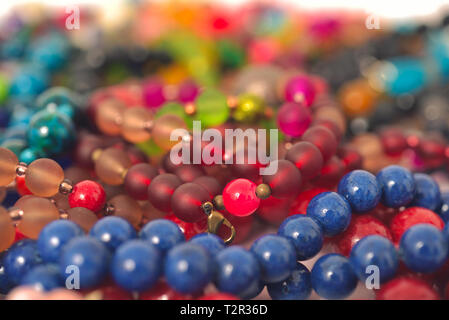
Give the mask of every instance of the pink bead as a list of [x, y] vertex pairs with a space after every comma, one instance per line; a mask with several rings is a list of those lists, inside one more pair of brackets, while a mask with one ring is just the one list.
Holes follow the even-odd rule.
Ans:
[[187, 81], [180, 85], [178, 95], [178, 100], [183, 103], [193, 102], [196, 98], [199, 92], [199, 89], [197, 85], [191, 81]]
[[307, 77], [303, 76], [298, 76], [290, 79], [287, 83], [285, 89], [285, 98], [287, 102], [291, 102], [302, 103], [308, 107], [312, 105], [314, 101], [316, 92], [315, 93], [315, 88], [312, 81], [310, 81]]
[[255, 192], [256, 188], [256, 184], [249, 180], [240, 178], [232, 181], [227, 184], [223, 191], [223, 202], [225, 207], [228, 212], [236, 216], [247, 216], [255, 212], [258, 208], [261, 200], [257, 197]]
[[277, 119], [278, 125], [282, 132], [287, 135], [293, 137], [300, 137], [308, 129], [310, 125], [312, 120], [310, 111], [302, 105], [290, 102], [284, 104], [278, 111]]
[[157, 108], [161, 106], [166, 100], [163, 92], [163, 88], [162, 84], [158, 82], [153, 80], [146, 83], [143, 87], [143, 98], [146, 105], [150, 108]]

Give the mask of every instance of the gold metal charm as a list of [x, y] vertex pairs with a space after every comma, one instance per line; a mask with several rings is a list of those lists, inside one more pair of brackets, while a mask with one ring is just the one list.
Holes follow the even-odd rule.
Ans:
[[230, 229], [231, 234], [227, 239], [223, 239], [226, 244], [230, 244], [234, 240], [236, 233], [234, 226], [219, 212], [214, 210], [212, 202], [207, 202], [202, 205], [203, 210], [208, 216], [208, 232], [210, 233], [217, 234], [221, 225], [224, 225]]

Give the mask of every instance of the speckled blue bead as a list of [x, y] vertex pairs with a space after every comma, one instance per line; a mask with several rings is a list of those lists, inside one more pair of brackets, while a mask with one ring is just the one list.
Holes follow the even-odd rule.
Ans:
[[328, 236], [334, 236], [346, 230], [351, 220], [351, 208], [346, 199], [337, 193], [333, 192], [324, 192], [312, 198], [307, 208], [307, 216], [308, 216], [316, 220], [322, 228], [325, 235]]
[[312, 286], [319, 296], [328, 299], [342, 299], [348, 296], [353, 292], [357, 285], [358, 279], [350, 264], [348, 259], [339, 254], [326, 254], [316, 261], [311, 272], [311, 280]]
[[162, 257], [160, 251], [147, 241], [139, 240], [132, 240], [125, 243], [118, 248], [112, 260], [111, 271], [113, 277], [116, 283], [128, 291], [143, 291], [152, 287], [158, 279], [161, 273]]
[[338, 193], [344, 197], [349, 203], [354, 212], [366, 212], [375, 208], [380, 201], [381, 191], [379, 187], [375, 176], [367, 171], [361, 170], [354, 170], [354, 171], [347, 173], [341, 180], [338, 186]]
[[427, 224], [419, 224], [411, 227], [405, 232], [400, 241], [399, 248], [401, 257], [407, 267], [416, 272], [429, 273], [435, 271], [443, 265], [447, 259], [448, 249], [448, 244], [442, 232], [434, 226]]
[[433, 211], [437, 210], [441, 205], [441, 195], [439, 187], [435, 180], [430, 176], [426, 174], [421, 173], [417, 173], [413, 175], [415, 182], [416, 187], [415, 191], [415, 195], [413, 200], [410, 205], [413, 206], [423, 207]]
[[251, 247], [250, 250], [256, 257], [261, 268], [261, 279], [266, 283], [275, 283], [286, 279], [294, 269], [296, 265], [296, 253], [293, 244], [287, 239], [283, 237], [275, 235], [265, 235], [256, 240]]
[[28, 58], [36, 64], [44, 66], [47, 70], [53, 71], [59, 69], [63, 66], [66, 61], [68, 57], [68, 46], [67, 39], [63, 36], [55, 32], [51, 32], [34, 40], [31, 44], [28, 50]]
[[29, 286], [33, 287], [38, 290], [43, 291], [49, 291], [64, 286], [64, 281], [60, 274], [58, 266], [53, 264], [46, 265], [41, 265], [37, 266], [32, 269], [22, 278], [21, 285]]
[[113, 216], [109, 216], [104, 218], [97, 221], [90, 231], [89, 234], [103, 243], [106, 247], [112, 251], [115, 251], [120, 245], [129, 240], [134, 239], [137, 237], [136, 231], [129, 222], [122, 218]]
[[10, 281], [15, 284], [19, 284], [24, 275], [33, 268], [42, 262], [42, 260], [38, 253], [36, 241], [28, 239], [24, 239], [17, 242], [6, 252], [3, 262], [6, 274]]
[[369, 269], [369, 266], [374, 266], [378, 267], [379, 273], [379, 280], [381, 284], [393, 278], [397, 270], [399, 262], [399, 257], [393, 244], [386, 238], [376, 235], [372, 235], [363, 238], [357, 242], [355, 246], [352, 248], [350, 256], [350, 262], [360, 281], [365, 282], [367, 278], [371, 275], [373, 271]]
[[183, 233], [177, 224], [173, 222], [166, 219], [156, 219], [146, 224], [141, 230], [139, 234], [140, 238], [148, 240], [162, 252], [166, 252], [172, 248], [176, 245], [186, 241]]
[[442, 231], [442, 233], [447, 242], [449, 243], [449, 224], [446, 223]]
[[297, 262], [296, 268], [289, 277], [285, 280], [281, 282], [276, 283], [267, 285], [268, 292], [270, 296], [273, 300], [305, 300], [310, 296], [312, 289], [310, 272], [302, 263]]
[[446, 224], [446, 226], [449, 220], [449, 193], [442, 193], [441, 196], [441, 204], [438, 212], [440, 216]]
[[383, 169], [377, 174], [376, 178], [381, 189], [382, 194], [381, 201], [387, 207], [397, 208], [408, 205], [414, 198], [416, 186], [415, 185], [415, 181], [411, 172], [403, 167], [395, 165], [391, 165]]
[[44, 69], [37, 65], [33, 64], [31, 65], [26, 65], [16, 73], [11, 81], [10, 88], [10, 95], [17, 98], [22, 97], [26, 98], [35, 96], [39, 94], [45, 90], [48, 86], [50, 82], [50, 78], [48, 72]]
[[41, 157], [41, 156], [38, 151], [35, 150], [30, 148], [25, 148], [27, 149], [22, 150], [19, 156], [19, 161], [24, 163], [29, 164], [34, 161]]
[[322, 248], [324, 239], [323, 232], [319, 224], [313, 219], [304, 215], [297, 214], [290, 217], [285, 220], [284, 221], [279, 228], [278, 235], [290, 239], [296, 249], [297, 260], [306, 260], [311, 258], [317, 254]]
[[241, 296], [247, 293], [248, 288], [258, 287], [260, 280], [260, 268], [256, 257], [250, 252], [239, 246], [232, 246], [221, 251], [216, 257], [217, 270], [215, 278], [215, 284], [219, 291]]
[[84, 235], [84, 231], [76, 224], [70, 221], [66, 220], [57, 220], [50, 223], [43, 228], [40, 233], [37, 242], [37, 248], [41, 257], [45, 262], [50, 263], [57, 263], [60, 257], [62, 249], [70, 240], [76, 237]]
[[6, 295], [14, 286], [14, 285], [10, 280], [6, 274], [5, 269], [3, 265], [3, 260], [4, 256], [3, 256], [0, 262], [0, 294], [2, 294]]
[[167, 254], [165, 261], [164, 272], [167, 283], [173, 288], [179, 292], [192, 294], [200, 292], [213, 278], [213, 265], [211, 255], [201, 246], [190, 243], [183, 243], [171, 249]]
[[208, 233], [203, 233], [196, 235], [190, 239], [190, 242], [196, 244], [203, 246], [211, 255], [211, 256], [215, 257], [218, 253], [226, 247], [226, 246], [224, 242], [221, 238], [214, 234]]
[[250, 300], [255, 298], [262, 292], [265, 287], [265, 285], [263, 281], [258, 281], [256, 282], [255, 282], [239, 295], [240, 298], [246, 300]]
[[66, 277], [70, 273], [68, 267], [73, 265], [79, 268], [80, 289], [92, 287], [101, 283], [107, 275], [109, 270], [110, 253], [106, 246], [98, 240], [89, 236], [73, 238], [64, 248], [59, 263], [60, 271], [61, 275]]

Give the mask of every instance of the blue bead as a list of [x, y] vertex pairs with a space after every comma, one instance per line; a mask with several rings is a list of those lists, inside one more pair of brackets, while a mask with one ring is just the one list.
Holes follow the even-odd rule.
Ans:
[[22, 278], [21, 285], [29, 286], [33, 287], [38, 290], [43, 291], [48, 291], [52, 290], [56, 288], [63, 287], [64, 282], [59, 272], [58, 266], [50, 264], [51, 265], [41, 265], [37, 266], [32, 269]]
[[24, 239], [15, 243], [6, 253], [3, 262], [6, 274], [10, 281], [15, 284], [19, 284], [23, 276], [29, 271], [36, 266], [42, 262], [37, 249], [36, 241], [28, 239]]
[[29, 49], [28, 55], [30, 60], [36, 64], [44, 66], [47, 70], [54, 71], [61, 68], [67, 60], [68, 54], [68, 46], [67, 39], [63, 36], [55, 32], [40, 37], [33, 41]]
[[29, 164], [34, 161], [40, 158], [39, 152], [34, 150], [30, 148], [25, 148], [27, 149], [22, 150], [19, 156], [19, 161], [24, 163]]
[[134, 239], [137, 237], [136, 231], [130, 223], [124, 219], [119, 217], [114, 216], [110, 216], [99, 220], [95, 224], [90, 230], [89, 234], [103, 243], [106, 247], [112, 251], [114, 251], [122, 244], [129, 240]]
[[312, 290], [311, 277], [309, 270], [301, 263], [297, 262], [296, 268], [288, 278], [284, 281], [272, 284], [267, 285], [268, 292], [270, 296], [273, 300], [303, 300], [307, 299], [310, 295]]
[[45, 262], [52, 263], [58, 263], [63, 247], [72, 239], [79, 236], [83, 236], [84, 232], [78, 225], [70, 221], [66, 220], [58, 220], [50, 223], [43, 228], [40, 233], [37, 242], [37, 248], [41, 257]]
[[355, 170], [345, 175], [341, 180], [338, 186], [338, 193], [344, 197], [349, 203], [355, 212], [366, 212], [375, 208], [380, 201], [381, 191], [374, 175], [364, 170]]
[[333, 192], [324, 192], [312, 198], [307, 208], [307, 216], [308, 216], [318, 221], [324, 232], [324, 235], [329, 236], [334, 236], [346, 230], [351, 220], [351, 208], [346, 199], [337, 193]]
[[61, 256], [59, 265], [61, 274], [66, 276], [70, 266], [78, 267], [79, 271], [79, 283], [81, 289], [95, 286], [101, 283], [107, 274], [110, 260], [110, 254], [107, 248], [99, 241], [92, 237], [84, 236], [72, 239], [64, 248]]
[[449, 220], [449, 193], [443, 193], [441, 196], [441, 205], [439, 209], [439, 212], [440, 216], [446, 224], [446, 226]]
[[351, 250], [350, 259], [351, 265], [361, 281], [365, 282], [368, 277], [373, 273], [368, 267], [371, 266], [376, 266], [379, 271], [379, 282], [383, 283], [393, 278], [398, 267], [399, 261], [398, 255], [394, 246], [388, 239], [377, 235], [373, 235], [362, 238]]
[[342, 299], [348, 296], [353, 292], [357, 285], [358, 279], [351, 266], [348, 259], [338, 254], [327, 254], [318, 259], [315, 263], [311, 272], [311, 280], [312, 286], [319, 296], [328, 299]]
[[384, 205], [388, 207], [397, 208], [408, 205], [413, 200], [415, 193], [415, 181], [410, 171], [402, 167], [396, 165], [392, 165], [380, 170], [376, 177], [379, 185], [382, 191], [382, 195], [381, 200]]
[[385, 80], [385, 88], [388, 93], [392, 95], [399, 95], [416, 92], [422, 88], [427, 83], [427, 78], [423, 62], [421, 60], [404, 57], [400, 57], [391, 60], [388, 64], [385, 65], [384, 76], [386, 75]]
[[255, 241], [251, 247], [250, 251], [255, 255], [261, 268], [261, 279], [266, 283], [273, 283], [285, 280], [289, 276], [296, 266], [296, 253], [293, 245], [290, 241], [283, 237], [275, 235], [265, 235]]
[[10, 95], [17, 98], [26, 98], [33, 97], [39, 94], [45, 90], [48, 86], [50, 82], [50, 78], [48, 72], [44, 69], [37, 65], [34, 64], [30, 65], [26, 65], [20, 70], [16, 73], [11, 81], [10, 90]]
[[116, 283], [128, 291], [143, 291], [152, 287], [158, 279], [161, 273], [162, 258], [158, 249], [157, 249], [147, 241], [137, 240], [132, 240], [125, 243], [118, 248], [112, 260], [111, 273]]
[[182, 293], [187, 293], [192, 294], [200, 292], [213, 278], [213, 266], [212, 259], [207, 251], [201, 246], [190, 243], [183, 243], [171, 249], [167, 254], [165, 262], [164, 271], [166, 280], [169, 285], [176, 290]]
[[218, 253], [216, 257], [217, 270], [215, 280], [215, 284], [219, 291], [241, 296], [243, 294], [248, 294], [248, 288], [258, 287], [260, 280], [260, 268], [256, 257], [250, 252], [238, 246], [233, 246], [225, 249]]
[[264, 285], [263, 281], [256, 281], [258, 282], [254, 282], [253, 284], [240, 294], [240, 298], [246, 300], [254, 299], [256, 297], [262, 292], [265, 287], [265, 283]]
[[313, 219], [304, 215], [297, 214], [299, 215], [294, 215], [286, 219], [279, 228], [278, 235], [290, 239], [295, 248], [297, 256], [297, 260], [306, 260], [311, 258], [317, 254], [321, 250], [324, 239], [323, 232], [319, 224]]
[[413, 200], [410, 205], [413, 206], [423, 207], [433, 211], [441, 207], [441, 195], [439, 187], [435, 180], [427, 174], [417, 173], [413, 175], [415, 182], [416, 188], [415, 192], [415, 196]]
[[443, 265], [447, 259], [448, 245], [443, 233], [434, 226], [427, 224], [419, 224], [411, 227], [405, 232], [400, 241], [399, 248], [401, 257], [407, 267], [416, 272], [429, 273], [435, 271]]
[[183, 233], [177, 224], [173, 222], [166, 219], [156, 219], [146, 224], [141, 230], [139, 234], [140, 238], [148, 240], [162, 252], [166, 252], [172, 248], [176, 245], [186, 241]]
[[216, 256], [219, 252], [225, 248], [226, 246], [224, 242], [221, 238], [214, 234], [208, 233], [202, 233], [197, 235], [196, 235], [190, 239], [190, 242], [196, 244], [200, 245], [206, 249], [210, 254], [212, 257]]
[[14, 286], [14, 285], [10, 280], [6, 274], [5, 269], [3, 265], [3, 258], [5, 257], [2, 257], [2, 259], [0, 263], [0, 294], [6, 295]]

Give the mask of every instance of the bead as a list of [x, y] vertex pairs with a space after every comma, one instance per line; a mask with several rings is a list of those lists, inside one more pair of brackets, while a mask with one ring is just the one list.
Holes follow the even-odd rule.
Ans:
[[140, 292], [149, 289], [155, 284], [161, 273], [161, 269], [162, 259], [161, 255], [157, 249], [146, 241], [136, 240], [132, 240], [125, 243], [118, 248], [112, 260], [111, 273], [116, 283], [128, 291], [136, 291]]
[[9, 280], [14, 284], [19, 284], [21, 280], [25, 274], [36, 266], [41, 263], [41, 259], [39, 256], [35, 240], [25, 239], [15, 243], [6, 253], [3, 259], [3, 267], [5, 268], [5, 272]]
[[388, 239], [377, 235], [372, 235], [365, 237], [355, 244], [351, 252], [349, 260], [360, 281], [364, 283], [371, 274], [374, 271], [369, 269], [370, 266], [375, 266], [378, 268], [379, 282], [384, 283], [394, 277], [399, 264], [399, 260], [398, 255], [394, 246]]
[[95, 121], [97, 126], [102, 133], [113, 136], [118, 135], [121, 133], [122, 116], [126, 108], [122, 103], [117, 100], [113, 99], [106, 99], [98, 104]]
[[259, 115], [263, 113], [264, 108], [264, 104], [262, 99], [256, 95], [250, 94], [243, 94], [238, 97], [238, 101], [237, 105], [234, 110], [232, 116], [236, 121], [243, 122], [253, 122]]
[[274, 300], [303, 300], [307, 299], [310, 295], [312, 290], [311, 278], [309, 270], [301, 263], [297, 262], [295, 270], [291, 274], [286, 280], [280, 282], [267, 285], [268, 292], [270, 296]]
[[172, 174], [161, 174], [153, 179], [148, 188], [148, 196], [149, 200], [154, 207], [162, 211], [167, 212], [171, 212], [171, 198], [176, 188], [181, 185], [181, 181], [176, 175]]
[[163, 219], [156, 219], [146, 224], [140, 231], [139, 236], [142, 239], [147, 240], [155, 246], [160, 252], [165, 253], [177, 245], [183, 243], [185, 239], [184, 235], [180, 228], [174, 222]]
[[253, 254], [238, 246], [232, 246], [234, 247], [229, 247], [221, 251], [216, 257], [217, 270], [215, 278], [215, 284], [218, 290], [240, 296], [247, 291], [248, 288], [253, 286], [259, 282], [260, 274], [260, 268], [257, 259]]
[[18, 226], [18, 228], [22, 234], [29, 238], [37, 239], [41, 230], [48, 224], [53, 221], [59, 219], [59, 211], [50, 200], [33, 196], [25, 196], [28, 198], [22, 198], [16, 205], [23, 213], [22, 218]]
[[344, 257], [338, 254], [326, 254], [316, 261], [311, 272], [311, 280], [312, 286], [319, 296], [328, 299], [343, 299], [351, 294], [357, 286], [357, 278], [348, 260]]
[[271, 189], [269, 185], [265, 184], [261, 184], [257, 186], [255, 192], [257, 197], [261, 199], [262, 200], [264, 200], [270, 197], [271, 195]]
[[190, 239], [190, 242], [201, 246], [207, 250], [212, 257], [215, 257], [219, 252], [223, 250], [226, 246], [224, 242], [221, 238], [214, 234], [208, 233], [202, 233], [197, 235], [196, 235]]
[[0, 231], [1, 229], [0, 238], [0, 252], [2, 252], [9, 248], [13, 243], [14, 242], [15, 234], [15, 229], [12, 221], [11, 220], [9, 213], [2, 207], [0, 207]]
[[249, 300], [254, 299], [261, 294], [265, 287], [265, 285], [262, 280], [257, 282], [254, 282], [252, 286], [248, 287], [245, 291], [240, 294], [241, 299], [245, 300]]
[[376, 178], [373, 174], [363, 170], [354, 170], [343, 177], [338, 186], [338, 193], [344, 197], [345, 197], [355, 212], [366, 212], [375, 208], [380, 201], [381, 191], [377, 183]]
[[196, 179], [201, 177], [205, 174], [203, 170], [200, 166], [180, 165], [174, 170], [174, 174], [175, 174], [179, 177], [182, 182], [192, 182]]
[[309, 142], [315, 145], [320, 151], [322, 155], [324, 163], [326, 162], [336, 153], [337, 149], [338, 143], [334, 134], [328, 129], [322, 126], [313, 126], [304, 133], [301, 140]]
[[384, 151], [387, 155], [394, 156], [398, 156], [407, 148], [407, 144], [406, 139], [404, 135], [400, 129], [392, 128], [381, 131], [380, 135], [382, 144]]
[[390, 229], [393, 239], [394, 243], [398, 243], [405, 232], [411, 227], [417, 224], [427, 223], [432, 225], [441, 230], [443, 229], [444, 223], [442, 219], [435, 213], [427, 209], [418, 207], [411, 207], [397, 214], [392, 220], [390, 224]]
[[185, 81], [180, 85], [178, 93], [178, 100], [183, 103], [193, 102], [197, 96], [199, 92], [199, 88], [194, 82], [190, 81]]
[[220, 184], [217, 180], [216, 178], [209, 176], [200, 176], [202, 177], [198, 177], [193, 180], [194, 183], [198, 184], [208, 191], [209, 195], [211, 199], [213, 198], [220, 193], [222, 188]]
[[209, 127], [221, 125], [228, 119], [229, 115], [229, 110], [226, 97], [222, 93], [217, 90], [213, 89], [207, 89], [202, 91], [196, 99], [196, 110], [195, 119], [201, 121], [201, 125], [205, 127]]
[[49, 197], [53, 196], [58, 193], [60, 184], [64, 181], [64, 174], [63, 170], [59, 164], [53, 160], [44, 158], [33, 161], [28, 167], [25, 176], [25, 182], [27, 187], [34, 195], [42, 197]]
[[116, 185], [120, 185], [123, 183], [126, 172], [131, 166], [132, 164], [128, 156], [124, 151], [114, 148], [109, 148], [103, 151], [102, 151], [98, 158], [95, 162], [95, 171], [97, 175], [101, 180], [107, 184], [115, 186]]
[[156, 145], [162, 149], [167, 151], [171, 149], [175, 145], [180, 141], [175, 140], [171, 140], [171, 135], [174, 130], [179, 129], [183, 129], [187, 130], [185, 120], [178, 116], [173, 114], [165, 114], [155, 120], [153, 126], [151, 134], [154, 141]]
[[306, 214], [307, 207], [311, 200], [317, 195], [324, 192], [328, 191], [328, 189], [322, 188], [314, 188], [301, 192], [291, 205], [290, 211], [289, 215], [302, 214]]
[[178, 292], [173, 289], [163, 280], [159, 280], [151, 289], [140, 293], [139, 300], [186, 300], [195, 298], [189, 294], [182, 294]]
[[407, 267], [416, 272], [430, 273], [435, 271], [443, 265], [447, 258], [448, 248], [447, 242], [441, 231], [432, 225], [424, 224], [419, 224], [409, 228], [403, 235], [400, 240], [399, 249], [403, 260]]
[[65, 246], [59, 261], [60, 273], [65, 275], [68, 266], [75, 266], [79, 268], [79, 281], [81, 289], [92, 287], [100, 284], [107, 275], [110, 258], [110, 254], [107, 248], [98, 240], [92, 237], [78, 237], [73, 239]]
[[388, 207], [398, 208], [407, 205], [412, 201], [415, 194], [415, 190], [416, 188], [413, 176], [410, 171], [400, 166], [392, 165], [381, 170], [376, 177], [378, 184], [382, 190], [382, 196], [381, 200], [384, 205]]
[[38, 251], [44, 262], [51, 263], [57, 263], [61, 254], [63, 247], [72, 239], [76, 237], [84, 235], [83, 230], [79, 226], [74, 223], [70, 221], [64, 220], [57, 220], [50, 223], [43, 228], [39, 235], [37, 242], [37, 247]]
[[72, 192], [68, 195], [69, 204], [71, 208], [82, 207], [94, 212], [100, 211], [104, 206], [106, 199], [106, 194], [103, 188], [99, 183], [89, 180], [85, 180], [78, 183], [74, 186]]
[[198, 299], [199, 300], [220, 300], [222, 301], [227, 300], [225, 301], [232, 300], [239, 300], [239, 298], [233, 295], [225, 293], [217, 292], [219, 293], [211, 293], [203, 296]]
[[182, 293], [196, 293], [203, 289], [212, 279], [213, 275], [213, 267], [212, 260], [207, 251], [203, 247], [189, 243], [185, 243], [175, 247], [169, 251], [166, 257], [164, 271], [166, 280], [171, 287]]
[[67, 211], [68, 219], [69, 220], [75, 223], [83, 229], [83, 231], [87, 233], [93, 226], [98, 220], [97, 216], [91, 211], [85, 208], [79, 207], [77, 208], [72, 208]]
[[223, 202], [225, 207], [227, 211], [233, 215], [238, 216], [247, 216], [251, 214], [256, 211], [260, 203], [260, 199], [256, 196], [255, 192], [257, 185], [249, 180], [240, 178], [241, 179], [236, 179], [228, 183], [225, 187], [223, 191]]
[[304, 180], [308, 180], [315, 177], [320, 171], [323, 166], [323, 157], [320, 151], [316, 146], [309, 142], [303, 141], [294, 144], [287, 152], [284, 159], [291, 161], [299, 170]]
[[101, 219], [93, 226], [89, 233], [89, 235], [95, 238], [101, 242], [109, 249], [113, 252], [122, 244], [137, 237], [136, 232], [129, 222], [122, 218], [117, 217], [113, 216], [109, 216]]
[[291, 198], [295, 197], [299, 194], [302, 181], [300, 171], [296, 168], [294, 164], [287, 160], [276, 160], [272, 162], [275, 167], [277, 166], [277, 172], [271, 175], [264, 175], [262, 179], [265, 184], [269, 185], [271, 191], [271, 195], [276, 198]]
[[152, 124], [152, 114], [146, 109], [142, 107], [133, 107], [125, 110], [123, 114], [123, 121], [121, 131], [123, 137], [128, 141], [132, 143], [138, 143], [146, 141], [151, 137], [150, 127]]
[[202, 208], [202, 204], [210, 200], [211, 200], [209, 194], [206, 189], [199, 185], [194, 183], [185, 183], [178, 187], [173, 194], [171, 200], [171, 207], [174, 214], [180, 219], [187, 222], [196, 222], [200, 220], [204, 217], [204, 212]]
[[256, 212], [257, 216], [261, 217], [261, 218], [269, 223], [276, 225], [280, 223], [285, 220], [285, 218], [289, 215], [290, 205], [290, 199], [279, 199], [271, 196], [265, 199], [261, 199], [260, 205]]
[[261, 267], [261, 279], [266, 283], [273, 283], [285, 280], [291, 273], [294, 269], [296, 264], [296, 253], [294, 247], [290, 241], [285, 238], [275, 235], [265, 235], [254, 242], [250, 250], [257, 258]]
[[307, 260], [315, 256], [322, 248], [324, 239], [322, 230], [319, 224], [311, 218], [303, 215], [295, 215], [286, 219], [279, 228], [278, 235], [289, 239], [295, 247], [297, 260]]
[[149, 107], [150, 108], [157, 108], [162, 105], [165, 101], [166, 100], [164, 95], [163, 88], [162, 84], [159, 82], [155, 80], [151, 80], [144, 84], [143, 89], [142, 87], [143, 93], [143, 99], [145, 103], [145, 105]]
[[364, 79], [357, 79], [347, 83], [340, 89], [339, 94], [339, 99], [344, 111], [348, 116], [353, 117], [364, 115], [368, 114], [374, 106], [374, 102], [376, 97], [376, 93], [370, 85], [369, 82]]
[[310, 125], [311, 121], [311, 112], [303, 105], [289, 102], [282, 105], [278, 112], [277, 117], [277, 123], [281, 131], [285, 134], [292, 137], [301, 137]]
[[345, 198], [334, 192], [324, 192], [314, 197], [310, 202], [307, 208], [307, 215], [317, 221], [323, 229], [324, 235], [329, 236], [334, 236], [346, 230], [351, 220], [351, 209], [349, 204]]
[[398, 277], [383, 285], [380, 290], [376, 292], [376, 300], [439, 300], [439, 295], [429, 284], [422, 280], [416, 278], [404, 277]]
[[129, 169], [125, 177], [124, 184], [125, 189], [128, 194], [133, 198], [137, 200], [148, 200], [148, 187], [151, 182], [158, 174], [157, 169], [150, 165], [145, 163], [141, 163], [133, 166]]
[[344, 174], [345, 167], [342, 160], [336, 156], [334, 156], [326, 162], [322, 168], [318, 176], [314, 178], [311, 182], [316, 186], [325, 188], [332, 189], [336, 186]]
[[59, 287], [62, 287], [64, 283], [62, 278], [60, 275], [57, 265], [38, 265], [29, 271], [25, 274], [21, 281], [21, 285], [25, 286], [29, 286], [39, 291], [50, 291]]
[[117, 285], [107, 283], [101, 286], [89, 291], [83, 296], [87, 300], [92, 299], [97, 300], [95, 299], [102, 300], [134, 300], [133, 296], [131, 292], [126, 291]]
[[426, 208], [433, 211], [437, 210], [441, 205], [441, 195], [439, 186], [433, 178], [426, 174], [418, 173], [413, 174], [415, 185], [416, 185], [415, 196], [413, 200], [410, 205], [413, 206]]
[[142, 209], [138, 202], [130, 197], [122, 194], [114, 197], [108, 201], [106, 206], [108, 214], [113, 214], [114, 216], [122, 218], [128, 221], [133, 227], [137, 229], [142, 221], [143, 213]]
[[4, 148], [0, 148], [0, 186], [6, 186], [12, 182], [16, 177], [16, 168], [19, 163], [17, 156], [13, 152], [8, 149]]
[[442, 193], [441, 196], [442, 203], [438, 211], [440, 216], [446, 224], [449, 220], [449, 193], [445, 192], [446, 193]]
[[287, 83], [285, 87], [285, 100], [288, 102], [302, 103], [309, 108], [313, 103], [315, 98], [315, 89], [313, 84], [308, 77], [302, 76], [297, 76], [290, 79]]

